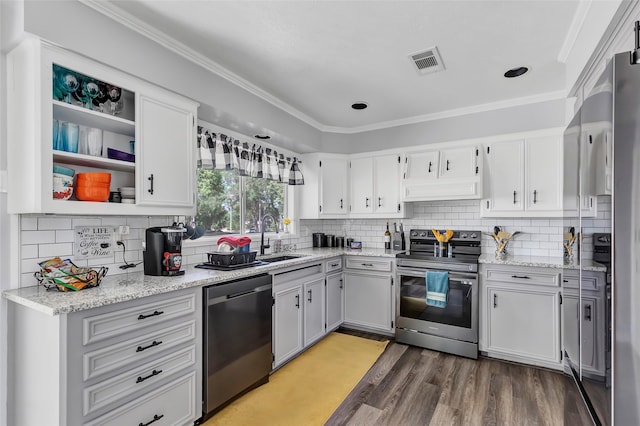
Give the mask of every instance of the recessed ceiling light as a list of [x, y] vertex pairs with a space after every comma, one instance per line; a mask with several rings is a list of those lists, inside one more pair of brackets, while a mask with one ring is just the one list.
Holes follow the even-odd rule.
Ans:
[[355, 110], [363, 110], [367, 108], [368, 106], [368, 104], [364, 102], [357, 102], [353, 104], [352, 105], [351, 107]]
[[528, 67], [517, 67], [509, 70], [504, 73], [504, 77], [509, 78], [513, 78], [518, 77], [524, 74], [528, 71]]
[[263, 135], [257, 134], [258, 135], [254, 135], [254, 138], [262, 140], [267, 140], [271, 138], [271, 137], [267, 135]]

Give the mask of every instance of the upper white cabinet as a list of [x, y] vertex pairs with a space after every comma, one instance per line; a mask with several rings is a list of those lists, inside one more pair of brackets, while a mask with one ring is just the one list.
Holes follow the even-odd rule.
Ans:
[[488, 195], [481, 203], [481, 212], [484, 217], [551, 217], [563, 215], [563, 148], [561, 136], [552, 135], [497, 142], [488, 145], [486, 149], [488, 168]]
[[299, 192], [299, 203], [300, 215], [302, 219], [325, 218], [335, 218], [346, 217], [349, 205], [348, 192], [348, 161], [345, 156], [325, 154], [311, 154], [303, 157], [303, 171], [305, 182]]
[[405, 204], [400, 202], [400, 178], [401, 158], [400, 154], [383, 155], [352, 158], [349, 162], [350, 204], [350, 217], [376, 217], [381, 216], [389, 218], [394, 217], [405, 217]]
[[[195, 120], [198, 104], [188, 99], [86, 58], [32, 38], [20, 44], [7, 55], [7, 99], [11, 106], [8, 110], [8, 209], [10, 213], [96, 214], [107, 215], [193, 214], [195, 209]], [[105, 172], [111, 174], [110, 191], [115, 191], [120, 187], [135, 187], [137, 201], [133, 204], [80, 201], [74, 194], [69, 200], [53, 199], [53, 165], [71, 168], [77, 173], [90, 172]], [[76, 76], [79, 81], [92, 82], [103, 87], [115, 87], [122, 95], [112, 111], [110, 101], [104, 101], [103, 107], [93, 106], [90, 97], [83, 104], [69, 96], [70, 103], [61, 99], [65, 94], [54, 80], [68, 74]], [[64, 149], [56, 139], [61, 140], [60, 122], [78, 133], [78, 149]], [[101, 136], [103, 149], [90, 152], [83, 136], [91, 131]], [[125, 160], [109, 158], [108, 148], [136, 155]], [[148, 192], [151, 188], [150, 174], [153, 174], [154, 194]]]
[[482, 163], [480, 155], [480, 147], [473, 145], [446, 149], [409, 152], [405, 156], [403, 177], [401, 187], [401, 201], [455, 200], [460, 199], [477, 199], [482, 197]]

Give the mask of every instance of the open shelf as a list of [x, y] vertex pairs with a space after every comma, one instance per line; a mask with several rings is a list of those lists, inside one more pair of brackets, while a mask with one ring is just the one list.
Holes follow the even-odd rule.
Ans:
[[53, 162], [62, 164], [73, 165], [118, 171], [134, 173], [135, 171], [135, 163], [101, 157], [87, 155], [55, 150], [53, 152]]
[[56, 100], [52, 100], [53, 108], [53, 116], [56, 119], [90, 127], [99, 128], [108, 131], [132, 137], [135, 138], [135, 122], [116, 116], [93, 110], [91, 110], [72, 104], [70, 104]]

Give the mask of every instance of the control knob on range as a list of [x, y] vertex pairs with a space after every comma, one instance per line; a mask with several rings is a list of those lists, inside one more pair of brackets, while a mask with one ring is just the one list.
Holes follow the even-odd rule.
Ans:
[[461, 233], [460, 236], [459, 234], [460, 238], [464, 239], [467, 238], [467, 233], [463, 233], [465, 232]]
[[474, 238], [473, 239], [477, 238], [477, 234], [475, 233], [471, 233], [470, 238]]
[[417, 237], [418, 235], [418, 233], [414, 231], [414, 232], [411, 233], [412, 238], [413, 237]]
[[422, 237], [426, 237], [426, 232], [421, 232], [420, 235]]

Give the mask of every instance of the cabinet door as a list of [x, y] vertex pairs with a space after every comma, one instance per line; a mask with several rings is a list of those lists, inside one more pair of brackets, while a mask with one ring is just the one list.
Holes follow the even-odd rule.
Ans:
[[476, 171], [478, 152], [476, 147], [463, 147], [465, 148], [446, 149], [440, 151], [440, 178], [471, 178], [476, 175]]
[[369, 157], [367, 158], [359, 158], [350, 160], [350, 207], [350, 213], [372, 213], [374, 202], [373, 199], [373, 180], [374, 176], [373, 167], [373, 159]]
[[275, 293], [274, 326], [274, 344], [275, 364], [276, 366], [294, 355], [303, 349], [302, 308], [303, 299], [301, 286], [297, 286], [292, 288]]
[[373, 203], [373, 212], [383, 214], [399, 213], [399, 200], [400, 190], [399, 186], [400, 160], [400, 156], [395, 154], [380, 156], [373, 158], [374, 170], [374, 187], [375, 191]]
[[526, 140], [525, 158], [526, 184], [527, 189], [525, 197], [526, 201], [526, 209], [532, 211], [560, 211], [562, 207], [562, 154], [562, 139], [558, 137], [547, 137]]
[[195, 176], [194, 159], [195, 146], [194, 131], [196, 111], [195, 105], [163, 93], [159, 92], [152, 95], [142, 94], [138, 96], [136, 104], [140, 125], [137, 131], [137, 151], [140, 156], [140, 171], [137, 175], [138, 182], [136, 203], [143, 205], [195, 206], [194, 185]]
[[327, 326], [326, 331], [334, 330], [341, 325], [344, 319], [344, 293], [343, 276], [341, 272], [337, 274], [329, 275], [326, 279], [326, 320]]
[[409, 153], [405, 159], [405, 168], [404, 179], [409, 180], [415, 179], [421, 181], [428, 181], [437, 179], [439, 152], [437, 151], [426, 151], [422, 152]]
[[391, 277], [388, 275], [374, 275], [347, 271], [344, 275], [345, 297], [345, 322], [352, 324], [385, 331], [389, 332], [393, 331], [392, 320], [392, 292]]
[[559, 306], [558, 293], [532, 292], [519, 289], [512, 289], [488, 287], [488, 331], [487, 342], [489, 351], [497, 351], [513, 355], [546, 361], [559, 362], [560, 357], [559, 336]]
[[347, 187], [347, 161], [343, 159], [326, 158], [321, 161], [321, 213], [325, 215], [346, 214], [348, 210]]
[[305, 347], [322, 337], [325, 333], [325, 299], [324, 278], [313, 281], [304, 284], [304, 345]]
[[490, 190], [489, 205], [488, 209], [494, 211], [518, 211], [522, 210], [524, 205], [523, 200], [523, 172], [524, 164], [523, 160], [524, 152], [524, 141], [518, 140], [495, 143], [489, 147], [488, 155]]

